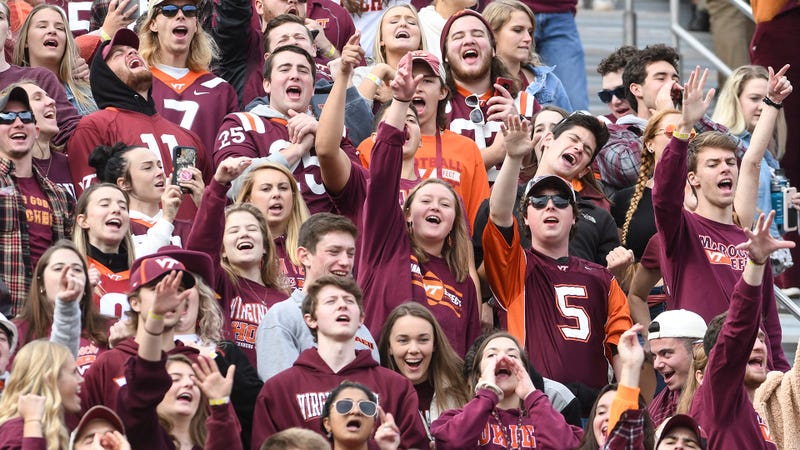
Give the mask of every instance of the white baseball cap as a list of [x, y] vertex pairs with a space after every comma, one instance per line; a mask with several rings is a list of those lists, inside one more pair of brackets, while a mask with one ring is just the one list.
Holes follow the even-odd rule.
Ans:
[[18, 330], [16, 326], [10, 321], [6, 318], [7, 317], [0, 312], [0, 331], [4, 332], [8, 335], [10, 354], [14, 353], [16, 349], [18, 336]]
[[683, 309], [664, 311], [654, 319], [648, 328], [648, 340], [663, 338], [682, 338], [703, 339], [707, 328], [705, 321], [701, 316], [693, 312]]

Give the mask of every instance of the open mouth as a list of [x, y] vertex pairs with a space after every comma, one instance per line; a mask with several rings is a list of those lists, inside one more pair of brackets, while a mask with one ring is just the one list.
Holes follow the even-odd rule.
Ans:
[[351, 318], [347, 315], [346, 314], [342, 314], [336, 317], [336, 322], [346, 323], [350, 323], [351, 322]]
[[138, 58], [135, 58], [130, 61], [128, 65], [129, 69], [136, 69], [141, 67], [145, 67], [143, 61]]
[[280, 204], [274, 204], [268, 207], [268, 211], [273, 214], [278, 214], [282, 213], [284, 209], [282, 205]]
[[435, 224], [439, 224], [441, 223], [441, 219], [437, 216], [432, 215], [425, 217], [425, 221], [426, 221], [429, 223]]
[[751, 366], [760, 369], [764, 367], [764, 359], [761, 357], [752, 357], [748, 362], [748, 366]]
[[396, 33], [395, 38], [398, 39], [409, 39], [410, 37], [410, 33], [407, 32], [409, 31], [404, 30], [400, 30]]
[[412, 369], [416, 369], [420, 367], [423, 361], [423, 359], [404, 359], [405, 364], [410, 368]]
[[55, 119], [56, 117], [56, 112], [54, 109], [50, 109], [43, 113], [43, 117], [46, 119]]
[[184, 26], [179, 26], [175, 28], [174, 28], [172, 32], [173, 34], [174, 35], [181, 38], [185, 37], [188, 33], [188, 28]]
[[185, 393], [182, 393], [177, 396], [177, 400], [182, 401], [191, 402], [193, 399], [193, 395], [187, 392], [183, 392]]
[[291, 8], [290, 8], [285, 12], [288, 14], [294, 15], [298, 15], [298, 11], [297, 8], [293, 7]]
[[295, 100], [299, 100], [302, 94], [302, 90], [299, 87], [295, 86], [291, 86], [286, 89], [286, 94], [287, 98]]
[[346, 429], [349, 431], [354, 432], [358, 432], [361, 428], [363, 424], [362, 424], [361, 420], [355, 419], [351, 419], [353, 420], [349, 420], [346, 424]]
[[465, 62], [470, 63], [474, 62], [478, 59], [479, 55], [480, 54], [476, 51], [478, 50], [471, 49], [466, 51], [462, 54], [462, 58]]
[[163, 188], [165, 185], [165, 181], [163, 180], [156, 182], [154, 186], [157, 188]]
[[48, 39], [44, 41], [44, 45], [45, 47], [54, 48], [58, 48], [59, 44], [57, 40], [55, 39]]
[[732, 192], [733, 183], [731, 179], [724, 179], [718, 183], [718, 186], [721, 190], [730, 192], [731, 190]]
[[27, 134], [23, 132], [16, 132], [18, 133], [14, 133], [9, 137], [13, 140], [18, 141], [25, 141], [27, 138]]
[[330, 274], [340, 277], [345, 277], [349, 276], [350, 273], [348, 271], [338, 270], [332, 270], [331, 272], [330, 270]]
[[120, 229], [121, 229], [122, 223], [121, 219], [114, 218], [109, 220], [105, 222], [105, 225], [113, 228]]
[[662, 373], [662, 377], [664, 378], [665, 383], [667, 383], [668, 385], [669, 382], [673, 377], [675, 373], [674, 371], [668, 371], [670, 372], [666, 372]]
[[568, 153], [564, 153], [561, 157], [571, 165], [574, 165], [576, 162], [576, 157], [573, 155]]
[[237, 250], [250, 250], [254, 248], [254, 244], [252, 242], [248, 241], [243, 241], [245, 242], [241, 242], [236, 246]]
[[544, 219], [544, 223], [549, 224], [558, 224], [559, 222], [559, 221], [556, 217], [552, 217], [552, 216]]
[[414, 97], [411, 102], [412, 106], [416, 109], [418, 115], [421, 115], [424, 111], [425, 110], [426, 104], [425, 100], [421, 97]]

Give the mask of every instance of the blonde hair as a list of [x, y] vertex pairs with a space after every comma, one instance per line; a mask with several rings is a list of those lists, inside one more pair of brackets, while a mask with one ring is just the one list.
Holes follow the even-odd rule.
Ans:
[[78, 47], [69, 29], [69, 21], [63, 9], [55, 5], [43, 3], [33, 8], [21, 26], [14, 50], [13, 64], [25, 67], [31, 65], [28, 48], [28, 33], [35, 16], [40, 10], [49, 9], [58, 13], [65, 26], [65, 49], [59, 65], [57, 76], [59, 80], [68, 87], [74, 96], [75, 101], [84, 109], [96, 109], [88, 81], [73, 78], [73, 70], [77, 65]]
[[222, 340], [221, 332], [224, 321], [222, 311], [217, 300], [215, 293], [202, 277], [195, 275], [196, 284], [195, 285], [199, 294], [198, 313], [197, 334], [203, 342], [209, 344], [218, 342]]
[[308, 219], [310, 215], [309, 211], [300, 191], [297, 183], [292, 173], [284, 165], [268, 162], [262, 164], [246, 173], [243, 177], [243, 184], [236, 198], [236, 203], [249, 203], [255, 183], [255, 177], [256, 173], [265, 170], [274, 170], [280, 172], [288, 179], [292, 194], [292, 209], [288, 219], [286, 231], [285, 242], [286, 252], [294, 266], [303, 267], [297, 255], [298, 242], [301, 225]]
[[[209, 71], [212, 60], [216, 59], [219, 55], [219, 51], [215, 42], [203, 28], [199, 21], [199, 17], [193, 17], [186, 20], [194, 20], [197, 24], [197, 30], [191, 41], [186, 63], [188, 70], [196, 72]], [[161, 48], [158, 41], [158, 34], [150, 30], [150, 25], [155, 19], [159, 12], [158, 7], [151, 7], [146, 18], [139, 27], [139, 53], [151, 68], [161, 60]]]
[[[733, 135], [740, 136], [747, 130], [747, 126], [739, 98], [748, 82], [754, 79], [759, 79], [769, 80], [769, 73], [763, 66], [745, 65], [734, 70], [720, 91], [712, 117], [712, 120], [727, 127]], [[785, 152], [787, 129], [784, 111], [780, 109], [772, 139], [776, 142], [771, 150], [777, 159], [781, 158]]]
[[[420, 189], [431, 184], [436, 184], [446, 187], [453, 197], [455, 214], [453, 226], [444, 241], [442, 249], [442, 258], [446, 261], [451, 272], [459, 283], [463, 282], [469, 274], [469, 266], [471, 259], [471, 241], [466, 226], [466, 218], [461, 200], [452, 186], [445, 181], [434, 178], [430, 178], [423, 181], [410, 192], [404, 204], [403, 209], [406, 219], [410, 214], [410, 207]], [[416, 242], [411, 225], [409, 224], [407, 230], [410, 237], [413, 251], [420, 263], [428, 262], [429, 257], [425, 252]]]
[[705, 352], [703, 345], [697, 344], [693, 344], [693, 358], [690, 365], [689, 374], [682, 390], [676, 409], [676, 414], [688, 414], [692, 403], [693, 398], [700, 384], [697, 380], [696, 374], [697, 370], [704, 374], [708, 362], [708, 358]]
[[[532, 29], [535, 30], [536, 23], [534, 15], [530, 7], [518, 0], [494, 0], [487, 5], [483, 12], [483, 16], [490, 25], [496, 35], [510, 20], [514, 12], [521, 12], [527, 15], [531, 23]], [[533, 33], [530, 34], [532, 40], [529, 53], [529, 57], [526, 63], [531, 64], [540, 62], [535, 52], [535, 47], [533, 41]]]
[[[226, 208], [224, 213], [225, 219], [225, 226], [227, 229], [227, 223], [230, 215], [236, 212], [245, 212], [251, 214], [256, 220], [260, 229], [265, 253], [261, 259], [261, 281], [266, 287], [276, 289], [282, 291], [286, 291], [286, 283], [277, 263], [276, 252], [274, 243], [271, 237], [268, 225], [264, 215], [258, 208], [249, 203], [237, 203]], [[224, 244], [221, 244], [221, 265], [227, 276], [234, 284], [238, 283], [240, 277], [236, 268], [231, 265], [225, 252]]]
[[47, 444], [47, 450], [59, 450], [68, 448], [69, 435], [64, 419], [61, 394], [58, 387], [61, 370], [66, 362], [73, 359], [71, 352], [63, 345], [43, 339], [33, 341], [22, 347], [15, 357], [9, 378], [0, 401], [0, 424], [19, 416], [18, 402], [21, 395], [32, 394], [45, 397], [44, 416], [42, 422], [43, 433]]
[[642, 140], [641, 163], [640, 170], [635, 189], [625, 216], [625, 221], [622, 229], [620, 241], [623, 246], [626, 245], [630, 224], [645, 190], [647, 181], [652, 177], [657, 161], [655, 161], [655, 152], [648, 151], [647, 144], [653, 140], [659, 131], [662, 120], [667, 116], [673, 114], [681, 114], [680, 110], [668, 109], [656, 113], [650, 119], [643, 133]]
[[404, 4], [396, 4], [386, 9], [383, 13], [378, 23], [378, 26], [373, 46], [373, 52], [374, 64], [386, 63], [386, 54], [385, 49], [381, 44], [383, 28], [383, 20], [388, 13], [394, 9], [399, 8], [405, 8], [411, 11], [416, 21], [417, 27], [419, 31], [420, 43], [419, 47], [415, 50], [427, 50], [427, 45], [423, 29], [420, 24], [420, 20], [417, 9], [410, 3], [406, 3]]
[[[89, 229], [82, 228], [78, 223], [77, 216], [87, 214], [91, 195], [96, 191], [102, 188], [112, 188], [117, 190], [123, 194], [127, 204], [131, 203], [128, 194], [118, 186], [114, 184], [105, 183], [97, 183], [90, 186], [82, 193], [77, 202], [74, 214], [75, 220], [72, 236], [75, 244], [83, 257], [88, 259], [90, 242], [89, 235]], [[129, 227], [129, 229], [119, 246], [120, 249], [125, 248], [128, 254], [128, 267], [132, 266], [135, 256], [134, 248]]]

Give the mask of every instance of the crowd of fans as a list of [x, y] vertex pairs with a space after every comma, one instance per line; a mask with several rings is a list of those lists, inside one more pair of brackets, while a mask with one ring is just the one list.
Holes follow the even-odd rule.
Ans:
[[574, 20], [577, 1], [497, 1], [151, 0], [140, 14], [133, 0], [95, 1], [89, 34], [73, 35], [62, 7], [44, 2], [28, 9], [0, 1], [0, 35], [6, 42], [0, 78], [0, 449], [83, 449], [525, 449], [796, 449], [800, 419], [798, 376], [784, 355], [773, 285], [794, 288], [790, 218], [800, 209], [800, 195], [787, 191], [787, 208], [772, 212], [783, 160], [788, 179], [797, 183], [798, 101], [792, 94], [796, 57], [777, 50], [786, 29], [800, 24], [800, 4], [790, 1], [757, 9], [752, 62], [735, 70], [716, 95], [700, 66], [681, 81], [678, 51], [664, 44], [618, 48], [598, 65], [608, 115], [589, 115], [583, 49]]

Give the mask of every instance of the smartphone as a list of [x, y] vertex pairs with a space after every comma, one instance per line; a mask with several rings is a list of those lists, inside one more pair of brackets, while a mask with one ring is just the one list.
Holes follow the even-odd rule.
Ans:
[[[180, 181], [187, 181], [192, 179], [192, 172], [188, 169], [196, 166], [196, 148], [188, 146], [176, 146], [173, 150], [172, 160], [173, 164], [173, 168], [171, 178], [171, 184], [180, 185]], [[190, 190], [182, 187], [182, 192], [186, 193], [190, 193]]]
[[[513, 84], [513, 80], [503, 77], [497, 77], [495, 81], [495, 84], [499, 84], [500, 85], [510, 93], [512, 89]], [[498, 96], [501, 95], [495, 88], [494, 95], [494, 96]]]
[[683, 90], [679, 83], [674, 83], [671, 91], [671, 95], [672, 101], [675, 106], [679, 108], [682, 106], [682, 100]]
[[783, 189], [783, 203], [784, 219], [783, 230], [784, 232], [795, 231], [798, 229], [798, 221], [800, 218], [800, 211], [793, 206], [791, 199], [797, 192], [796, 187], [787, 187]]
[[125, 7], [123, 11], [124, 16], [134, 21], [139, 18], [140, 12], [140, 0], [129, 0], [129, 3]]

